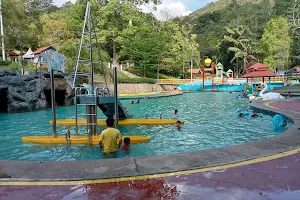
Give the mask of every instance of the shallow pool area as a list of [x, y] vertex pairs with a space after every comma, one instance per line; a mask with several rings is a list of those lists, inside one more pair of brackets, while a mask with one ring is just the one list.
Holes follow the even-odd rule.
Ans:
[[[236, 115], [236, 109], [241, 108], [245, 110], [249, 109], [249, 100], [237, 98], [238, 93], [233, 93], [226, 92], [222, 93], [193, 93], [177, 96], [159, 99], [152, 99], [142, 100], [140, 104], [131, 104], [131, 100], [123, 100], [122, 103], [134, 116], [134, 118], [144, 118], [147, 112], [150, 118], [159, 118], [161, 112], [164, 118], [185, 120], [185, 124], [179, 132], [175, 126], [126, 126], [120, 127], [121, 135], [135, 135], [150, 136], [151, 140], [147, 143], [132, 145], [130, 153], [126, 154], [122, 152], [118, 152], [118, 157], [127, 157], [148, 156], [189, 152], [222, 147], [245, 143], [275, 136], [285, 131], [285, 129], [275, 130], [272, 124], [272, 116], [262, 114], [261, 118], [252, 119], [248, 117], [244, 119], [238, 119]], [[47, 135], [51, 135], [52, 127], [49, 123], [51, 119], [51, 109], [41, 111], [11, 114], [0, 114], [0, 132], [1, 136], [0, 141], [0, 159], [15, 160], [47, 161], [52, 160], [76, 160], [99, 159], [103, 158], [99, 147], [78, 146], [50, 145], [24, 144], [20, 141], [22, 136]], [[74, 106], [57, 107], [57, 119], [63, 119], [74, 118], [75, 114]], [[57, 126], [59, 134], [64, 134], [68, 128], [74, 133], [74, 127]], [[173, 115], [175, 109], [179, 109], [179, 115]], [[100, 114], [99, 118], [105, 118], [99, 109]], [[82, 128], [80, 132], [85, 133], [85, 128]], [[105, 128], [99, 127], [99, 132]]]

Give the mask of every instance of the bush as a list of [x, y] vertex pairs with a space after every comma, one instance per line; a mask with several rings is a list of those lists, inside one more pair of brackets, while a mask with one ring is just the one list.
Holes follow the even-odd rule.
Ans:
[[300, 81], [300, 77], [292, 77], [288, 79], [292, 80], [296, 80]]
[[[143, 70], [142, 69], [138, 69], [139, 68], [135, 69], [132, 69], [126, 70], [134, 74], [136, 74], [140, 76], [143, 76], [144, 74]], [[146, 77], [154, 79], [157, 79], [157, 73], [155, 72], [146, 71], [145, 74]], [[160, 79], [174, 79], [174, 77], [168, 76], [160, 73], [159, 76]]]
[[12, 62], [10, 61], [6, 61], [0, 60], [0, 66], [8, 66], [12, 64]]
[[155, 79], [149, 78], [129, 78], [119, 77], [118, 80], [119, 83], [144, 83], [155, 84], [156, 80], [155, 82]]
[[1, 66], [0, 64], [0, 71], [3, 71], [5, 69], [11, 69], [15, 71], [18, 71], [19, 68], [17, 63], [12, 63], [6, 66]]

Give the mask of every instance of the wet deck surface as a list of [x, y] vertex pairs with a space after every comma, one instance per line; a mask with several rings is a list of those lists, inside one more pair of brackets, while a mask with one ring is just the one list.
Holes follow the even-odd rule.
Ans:
[[24, 200], [45, 199], [126, 199], [184, 199], [207, 199], [211, 200], [215, 199], [242, 200], [271, 200], [300, 200], [300, 153], [294, 155], [270, 161], [233, 168], [216, 171], [195, 174], [138, 181], [131, 181], [112, 183], [84, 185], [64, 186], [0, 186], [0, 200], [20, 199]]
[[[215, 171], [161, 178], [156, 178], [147, 180], [129, 181], [109, 183], [63, 186], [0, 186], [0, 200], [20, 199], [24, 200], [45, 199], [123, 199], [125, 200], [130, 199], [178, 199], [191, 200], [195, 199], [199, 200], [203, 199], [208, 200], [286, 200], [300, 200], [300, 153], [285, 157], [269, 161], [231, 168]], [[300, 112], [300, 101], [286, 101], [284, 102], [273, 102], [269, 104], [270, 106], [295, 112]]]

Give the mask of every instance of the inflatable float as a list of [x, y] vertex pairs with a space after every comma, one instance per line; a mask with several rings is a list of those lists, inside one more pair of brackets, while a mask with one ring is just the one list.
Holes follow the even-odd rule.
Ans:
[[285, 117], [279, 114], [278, 114], [274, 116], [272, 121], [275, 128], [282, 128], [286, 126], [287, 125], [287, 121], [286, 121]]
[[245, 116], [249, 116], [249, 112], [242, 112], [242, 109], [238, 108], [236, 111], [237, 116], [239, 117], [241, 113], [242, 114]]
[[[39, 144], [58, 145], [66, 145], [66, 136], [64, 135], [60, 135], [56, 137], [56, 138], [52, 136], [26, 136], [21, 138], [23, 143], [35, 143]], [[70, 137], [69, 144], [74, 145], [87, 145], [88, 143], [88, 137], [87, 135], [79, 136], [71, 135]], [[150, 139], [150, 137], [146, 136], [123, 136], [122, 138], [128, 137], [130, 138], [130, 142], [131, 144], [144, 143], [149, 141]], [[90, 145], [98, 145], [99, 143], [99, 136], [92, 136]]]
[[[119, 121], [119, 125], [175, 125], [178, 120], [172, 119], [124, 119], [126, 120], [121, 120]], [[66, 119], [62, 120], [58, 120], [57, 119], [56, 124], [60, 125], [69, 126], [75, 126], [76, 124], [76, 123], [75, 119]], [[98, 119], [97, 124], [100, 126], [105, 126], [106, 124], [106, 120], [102, 119]], [[83, 125], [87, 124], [87, 121], [84, 119], [78, 119], [78, 125]], [[184, 121], [181, 121], [182, 124], [184, 124]], [[52, 120], [51, 119], [50, 124], [52, 124]]]

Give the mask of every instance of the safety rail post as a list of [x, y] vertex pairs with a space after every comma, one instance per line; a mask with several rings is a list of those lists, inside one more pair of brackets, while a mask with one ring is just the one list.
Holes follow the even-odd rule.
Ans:
[[88, 145], [90, 148], [91, 144], [91, 140], [92, 136], [91, 129], [89, 129], [88, 132]]
[[76, 128], [75, 126], [76, 130], [76, 136], [78, 136], [78, 118], [77, 114], [78, 112], [77, 99], [77, 95], [79, 88], [75, 88], [75, 113], [76, 111], [75, 118], [75, 122]]
[[205, 90], [205, 87], [204, 89], [205, 85], [205, 79], [204, 81], [205, 77], [205, 65], [203, 62], [202, 68], [203, 72], [202, 70], [202, 92], [206, 91]]
[[51, 101], [52, 113], [52, 117], [53, 133], [53, 137], [55, 138], [57, 137], [56, 126], [56, 108], [55, 91], [54, 75], [54, 71], [53, 68], [51, 68], [50, 73], [51, 90]]
[[117, 68], [118, 67], [114, 66], [114, 87], [115, 103], [115, 128], [118, 129], [119, 121], [118, 103], [118, 83]]

